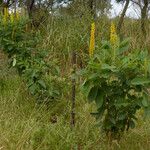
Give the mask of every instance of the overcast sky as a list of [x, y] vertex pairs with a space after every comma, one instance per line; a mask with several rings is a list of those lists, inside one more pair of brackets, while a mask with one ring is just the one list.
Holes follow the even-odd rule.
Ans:
[[[111, 4], [112, 3], [111, 17], [114, 17], [121, 13], [122, 9], [123, 9], [123, 5], [121, 4], [116, 3], [115, 0], [112, 0]], [[126, 16], [133, 17], [134, 18], [138, 18], [139, 16], [139, 12], [137, 8], [135, 10], [135, 5], [133, 8], [133, 6], [130, 2], [129, 7], [127, 11]]]

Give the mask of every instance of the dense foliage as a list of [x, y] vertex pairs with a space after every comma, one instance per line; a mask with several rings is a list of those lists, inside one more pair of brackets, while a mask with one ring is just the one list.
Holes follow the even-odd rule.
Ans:
[[[106, 133], [106, 134], [112, 138], [119, 138], [124, 131], [135, 127], [135, 123], [138, 119], [136, 115], [137, 110], [141, 109], [145, 109], [145, 115], [148, 115], [150, 108], [149, 94], [148, 89], [150, 85], [150, 79], [149, 81], [150, 73], [150, 64], [148, 55], [148, 51], [136, 51], [128, 52], [128, 40], [123, 40], [116, 48], [109, 42], [104, 42], [101, 48], [99, 48], [97, 53], [90, 60], [85, 70], [86, 79], [83, 85], [83, 90], [87, 97], [90, 103], [91, 102], [95, 101], [97, 108], [97, 112], [91, 114], [97, 117], [98, 123]], [[115, 60], [114, 57], [114, 50], [115, 52]]]
[[5, 23], [4, 23], [2, 18], [2, 22], [0, 24], [0, 39], [1, 47], [6, 54], [8, 54], [10, 65], [11, 67], [15, 67], [20, 75], [23, 76], [27, 84], [27, 86], [31, 94], [35, 95], [37, 97], [38, 101], [44, 101], [42, 100], [50, 101], [56, 98], [61, 97], [62, 93], [61, 92], [61, 88], [63, 85], [65, 81], [64, 79], [60, 77], [60, 71], [56, 61], [49, 61], [50, 58], [48, 49], [44, 49], [41, 45], [39, 45], [42, 41], [43, 40], [40, 31], [35, 31], [35, 30], [31, 28], [31, 25], [29, 20], [24, 18], [18, 20], [14, 17], [13, 21], [12, 19], [11, 21], [11, 16], [3, 16], [7, 19]]

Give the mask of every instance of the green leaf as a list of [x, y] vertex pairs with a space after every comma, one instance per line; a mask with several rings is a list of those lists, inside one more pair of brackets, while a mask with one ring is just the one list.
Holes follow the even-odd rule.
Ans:
[[132, 86], [133, 85], [140, 85], [149, 84], [150, 83], [150, 79], [144, 78], [145, 77], [137, 78], [139, 77], [135, 78], [131, 81]]
[[42, 80], [38, 80], [38, 83], [45, 89], [46, 89], [46, 85], [44, 81]]
[[126, 113], [125, 112], [118, 115], [118, 120], [124, 120], [126, 117]]
[[91, 89], [94, 85], [90, 84], [92, 83], [88, 81], [90, 80], [85, 80], [81, 88], [81, 89], [87, 98], [88, 96], [88, 95]]
[[143, 98], [142, 103], [144, 107], [148, 107], [148, 103], [146, 99], [144, 99]]
[[88, 101], [91, 102], [95, 100], [98, 92], [98, 87], [94, 86], [96, 87], [92, 87], [88, 95]]
[[16, 64], [16, 58], [13, 58], [13, 62], [12, 64], [13, 68]]
[[150, 106], [145, 108], [144, 109], [144, 118], [146, 118], [150, 116]]
[[112, 124], [115, 125], [116, 123], [116, 122], [115, 118], [111, 117], [109, 119]]
[[34, 95], [36, 92], [37, 88], [38, 88], [36, 84], [32, 84], [29, 88], [29, 91], [32, 92], [30, 93]]
[[140, 57], [143, 61], [148, 55], [148, 50], [146, 49], [141, 51], [140, 50], [139, 59]]
[[109, 50], [110, 48], [111, 47], [109, 42], [107, 41], [102, 41], [102, 49], [104, 49]]
[[105, 70], [109, 70], [113, 72], [117, 71], [116, 70], [116, 67], [115, 66], [111, 66], [107, 64], [103, 63], [105, 64], [102, 64], [102, 69]]
[[90, 68], [98, 70], [101, 68], [101, 64], [93, 62], [90, 62], [89, 65]]
[[102, 119], [103, 115], [105, 111], [105, 107], [102, 107], [97, 110], [99, 111], [95, 113], [91, 113], [92, 117], [93, 115], [98, 121], [98, 119]]
[[135, 128], [135, 122], [132, 120], [130, 120], [129, 123], [129, 125], [132, 129]]
[[144, 93], [143, 97], [142, 104], [144, 107], [148, 107], [149, 105], [148, 100], [148, 96]]
[[103, 104], [104, 100], [103, 96], [104, 96], [103, 92], [100, 90], [98, 90], [97, 95], [95, 99], [96, 104], [97, 108], [101, 108]]
[[129, 48], [129, 43], [130, 39], [128, 38], [126, 39], [121, 42], [117, 51], [118, 51], [118, 55], [119, 54], [126, 52]]
[[124, 47], [120, 48], [117, 49], [119, 55], [120, 54], [121, 54], [129, 50], [129, 46]]
[[88, 79], [90, 80], [94, 80], [96, 79], [101, 75], [97, 73], [92, 73], [94, 74], [90, 75]]
[[123, 106], [124, 107], [126, 107], [130, 104], [126, 101], [124, 100], [126, 99], [121, 98], [117, 100], [114, 105], [115, 105], [116, 108], [119, 108]]

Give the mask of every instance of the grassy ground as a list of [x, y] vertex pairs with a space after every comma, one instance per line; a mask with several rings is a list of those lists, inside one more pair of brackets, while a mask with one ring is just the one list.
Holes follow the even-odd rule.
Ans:
[[[0, 150], [101, 150], [110, 149], [133, 150], [150, 150], [150, 127], [149, 125], [150, 121], [145, 122], [141, 119], [137, 124], [137, 127], [131, 131], [131, 130], [127, 132], [118, 144], [115, 140], [110, 147], [107, 143], [107, 141], [104, 136], [95, 125], [96, 123], [94, 118], [90, 114], [94, 107], [86, 103], [86, 102], [82, 96], [78, 94], [77, 98], [76, 121], [76, 127], [71, 131], [70, 127], [69, 114], [70, 110], [69, 103], [69, 99], [63, 99], [62, 102], [57, 105], [46, 106], [43, 104], [40, 105], [36, 104], [34, 98], [28, 94], [24, 85], [21, 78], [15, 75], [12, 71], [3, 73], [4, 71], [1, 70], [1, 78], [0, 86], [1, 84], [0, 99]], [[54, 115], [54, 111], [57, 119], [56, 124], [52, 120], [52, 115]]]

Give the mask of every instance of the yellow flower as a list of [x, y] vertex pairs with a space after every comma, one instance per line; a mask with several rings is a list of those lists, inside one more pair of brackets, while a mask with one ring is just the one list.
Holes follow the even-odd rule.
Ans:
[[3, 23], [5, 26], [7, 24], [8, 16], [9, 18], [8, 8], [5, 7], [4, 10]]
[[118, 44], [118, 37], [116, 31], [115, 25], [112, 21], [110, 29], [110, 41], [111, 45], [116, 47]]
[[95, 23], [92, 23], [91, 26], [91, 31], [90, 40], [89, 53], [90, 57], [92, 57], [94, 53], [95, 45]]
[[13, 23], [14, 23], [14, 14], [12, 12], [10, 15], [10, 22]]
[[116, 47], [120, 46], [119, 45], [119, 39], [116, 32], [115, 24], [113, 22], [111, 23], [110, 32], [110, 43], [112, 47], [112, 56], [113, 62], [116, 58]]

